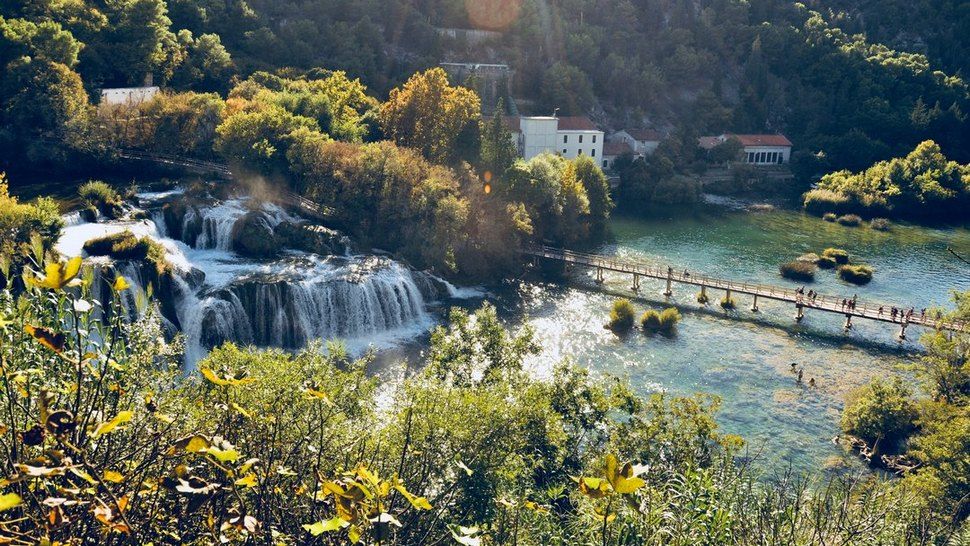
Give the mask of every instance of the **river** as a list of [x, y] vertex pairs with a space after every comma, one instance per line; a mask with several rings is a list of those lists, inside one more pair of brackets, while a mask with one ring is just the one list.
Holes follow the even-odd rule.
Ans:
[[[751, 301], [737, 295], [738, 311], [724, 312], [716, 303], [723, 294], [712, 291], [710, 306], [696, 304], [696, 288], [675, 284], [671, 301], [684, 315], [673, 337], [635, 333], [622, 337], [602, 328], [615, 295], [632, 297], [630, 277], [607, 274], [604, 295], [594, 283], [592, 273], [581, 270], [571, 273], [569, 286], [537, 280], [520, 280], [491, 291], [489, 296], [510, 325], [532, 324], [544, 351], [528, 364], [540, 376], [565, 357], [590, 369], [624, 377], [642, 394], [665, 392], [679, 396], [705, 391], [723, 399], [718, 421], [723, 431], [741, 435], [769, 469], [855, 466], [857, 461], [833, 442], [846, 394], [875, 377], [903, 374], [920, 352], [919, 329], [911, 327], [908, 341], [898, 342], [896, 326], [857, 319], [851, 331], [843, 331], [841, 316], [809, 311], [803, 323], [795, 324], [793, 306], [775, 302], [759, 301], [760, 313], [749, 312]], [[970, 230], [896, 225], [889, 232], [845, 227], [791, 210], [749, 212], [731, 201], [656, 212], [644, 218], [618, 217], [611, 222], [614, 240], [598, 249], [600, 253], [642, 259], [719, 277], [797, 287], [803, 285], [779, 277], [778, 264], [832, 246], [849, 250], [853, 262], [870, 264], [875, 270], [874, 280], [864, 288], [839, 281], [834, 271], [820, 270], [808, 288], [826, 294], [914, 307], [951, 306], [951, 290], [970, 290], [970, 268], [947, 251], [948, 246], [963, 256], [970, 255]], [[638, 311], [665, 306], [662, 281], [643, 281], [640, 296], [633, 301]], [[804, 370], [804, 382], [798, 385], [791, 363]], [[817, 381], [813, 389], [806, 384], [812, 377]]]

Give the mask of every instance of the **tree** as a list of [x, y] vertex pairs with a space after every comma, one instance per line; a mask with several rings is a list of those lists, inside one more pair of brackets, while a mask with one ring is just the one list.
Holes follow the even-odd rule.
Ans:
[[585, 73], [580, 69], [570, 64], [560, 61], [548, 69], [545, 73], [542, 80], [542, 91], [540, 99], [542, 107], [550, 114], [557, 108], [562, 115], [578, 115], [583, 113], [592, 105], [594, 98], [592, 88]]
[[498, 107], [490, 120], [483, 124], [481, 143], [481, 158], [482, 168], [494, 176], [502, 176], [515, 161], [518, 155], [517, 147], [512, 134], [506, 126], [503, 117], [504, 105], [500, 98]]
[[8, 64], [0, 96], [4, 99], [0, 114], [4, 125], [10, 126], [15, 134], [33, 135], [40, 134], [65, 139], [69, 132], [84, 125], [88, 117], [89, 103], [80, 76], [65, 65], [42, 58], [32, 59], [26, 57]]
[[194, 39], [189, 31], [183, 31], [186, 35], [188, 42], [185, 46], [187, 50], [186, 58], [176, 70], [173, 76], [173, 85], [207, 91], [224, 91], [228, 85], [230, 76], [234, 68], [231, 56], [222, 43], [219, 34], [203, 34]]
[[384, 134], [400, 145], [416, 149], [429, 160], [441, 163], [451, 163], [463, 157], [457, 148], [463, 137], [468, 138], [468, 132], [476, 128], [480, 114], [480, 100], [473, 91], [460, 87], [449, 86], [446, 73], [440, 68], [433, 68], [413, 76], [400, 88], [393, 89], [387, 101], [381, 106], [379, 117]]
[[[852, 393], [842, 416], [842, 429], [847, 433], [862, 438], [880, 453], [895, 450], [914, 430], [917, 417], [917, 409], [910, 390], [898, 377], [892, 383], [879, 380], [875, 381]], [[882, 445], [876, 446], [880, 441]]]
[[602, 171], [591, 158], [584, 155], [579, 157], [574, 160], [576, 172], [576, 176], [583, 186], [588, 198], [591, 230], [595, 236], [601, 236], [606, 230], [611, 212], [615, 206], [610, 195], [609, 182]]

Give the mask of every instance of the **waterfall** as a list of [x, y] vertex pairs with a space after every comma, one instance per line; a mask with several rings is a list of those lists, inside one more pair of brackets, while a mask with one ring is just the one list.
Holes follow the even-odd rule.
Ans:
[[[185, 337], [185, 362], [190, 368], [212, 348], [229, 341], [245, 345], [298, 349], [315, 340], [341, 339], [355, 352], [373, 344], [386, 345], [421, 334], [434, 324], [426, 304], [442, 295], [452, 296], [457, 289], [425, 273], [415, 272], [390, 258], [347, 254], [322, 256], [306, 252], [286, 251], [280, 258], [248, 259], [233, 251], [233, 228], [240, 219], [256, 210], [259, 227], [274, 230], [282, 223], [302, 221], [272, 204], [255, 205], [242, 198], [222, 201], [210, 206], [196, 204], [180, 205], [180, 213], [169, 214], [162, 206], [181, 198], [175, 193], [139, 194], [149, 220], [110, 220], [96, 224], [72, 217], [57, 246], [64, 256], [81, 255], [84, 241], [127, 230], [140, 237], [149, 237], [163, 245], [174, 272], [160, 281], [165, 288], [156, 287], [155, 296], [166, 317], [167, 332], [179, 328]], [[113, 262], [107, 258], [88, 258], [98, 268], [92, 298], [107, 304], [111, 299], [110, 284], [118, 274], [125, 276], [133, 288], [122, 295], [127, 317], [137, 321], [138, 301], [147, 286], [146, 265], [139, 262]]]

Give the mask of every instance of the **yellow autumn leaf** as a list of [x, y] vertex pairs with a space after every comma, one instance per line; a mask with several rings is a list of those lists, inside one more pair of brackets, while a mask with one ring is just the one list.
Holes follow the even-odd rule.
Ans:
[[123, 276], [118, 275], [115, 279], [112, 289], [117, 292], [121, 292], [129, 289], [131, 286]]
[[240, 455], [238, 451], [234, 449], [228, 449], [224, 450], [214, 446], [213, 446], [203, 451], [212, 456], [220, 462], [233, 462], [237, 460]]
[[47, 328], [39, 326], [28, 325], [24, 325], [24, 330], [41, 344], [57, 353], [63, 353], [66, 339], [64, 334], [59, 332], [55, 332]]
[[206, 368], [200, 368], [200, 371], [207, 380], [219, 386], [236, 386], [251, 383], [256, 380], [252, 378], [242, 377], [219, 377], [213, 370]]
[[109, 470], [105, 470], [103, 474], [103, 479], [110, 482], [117, 483], [124, 481], [124, 476], [120, 473], [116, 471]]
[[43, 279], [36, 277], [27, 278], [27, 282], [33, 286], [40, 288], [45, 288], [53, 290], [60, 290], [69, 284], [77, 275], [80, 270], [82, 262], [81, 257], [76, 257], [66, 262], [56, 262], [48, 263], [45, 268], [45, 276]]
[[256, 486], [257, 482], [255, 474], [250, 473], [235, 481], [235, 485], [251, 488]]
[[239, 413], [243, 416], [248, 419], [252, 418], [250, 413], [238, 404], [234, 402], [230, 402], [230, 406]]
[[326, 532], [336, 531], [348, 526], [348, 522], [339, 517], [335, 517], [328, 520], [324, 520], [311, 524], [305, 524], [301, 526], [313, 536], [318, 536]]
[[130, 422], [134, 415], [132, 411], [121, 411], [114, 418], [109, 421], [99, 425], [94, 432], [94, 436], [97, 437], [111, 432], [121, 425]]
[[21, 497], [15, 493], [9, 493], [0, 495], [0, 512], [2, 512], [16, 507], [20, 505], [22, 501]]

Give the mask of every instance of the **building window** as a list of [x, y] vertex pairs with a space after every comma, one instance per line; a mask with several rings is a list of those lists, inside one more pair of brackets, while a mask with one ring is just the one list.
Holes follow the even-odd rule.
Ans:
[[784, 162], [784, 157], [783, 153], [779, 153], [778, 162], [778, 164], [783, 164]]
[[608, 168], [608, 162], [607, 160], [603, 160], [602, 162], [603, 168]]
[[568, 152], [567, 151], [565, 148], [562, 150], [562, 154], [564, 155]]
[[563, 135], [563, 144], [568, 143], [568, 135]]
[[597, 135], [592, 135], [592, 143], [596, 144]]
[[754, 156], [755, 154], [751, 152], [747, 153], [747, 162], [750, 163], [754, 163]]
[[578, 157], [580, 155], [583, 155], [583, 150], [581, 149], [579, 149], [577, 153]]
[[578, 137], [578, 141], [579, 143], [583, 143], [583, 135], [579, 135]]
[[596, 150], [594, 147], [591, 151], [591, 157], [595, 157], [596, 155]]

